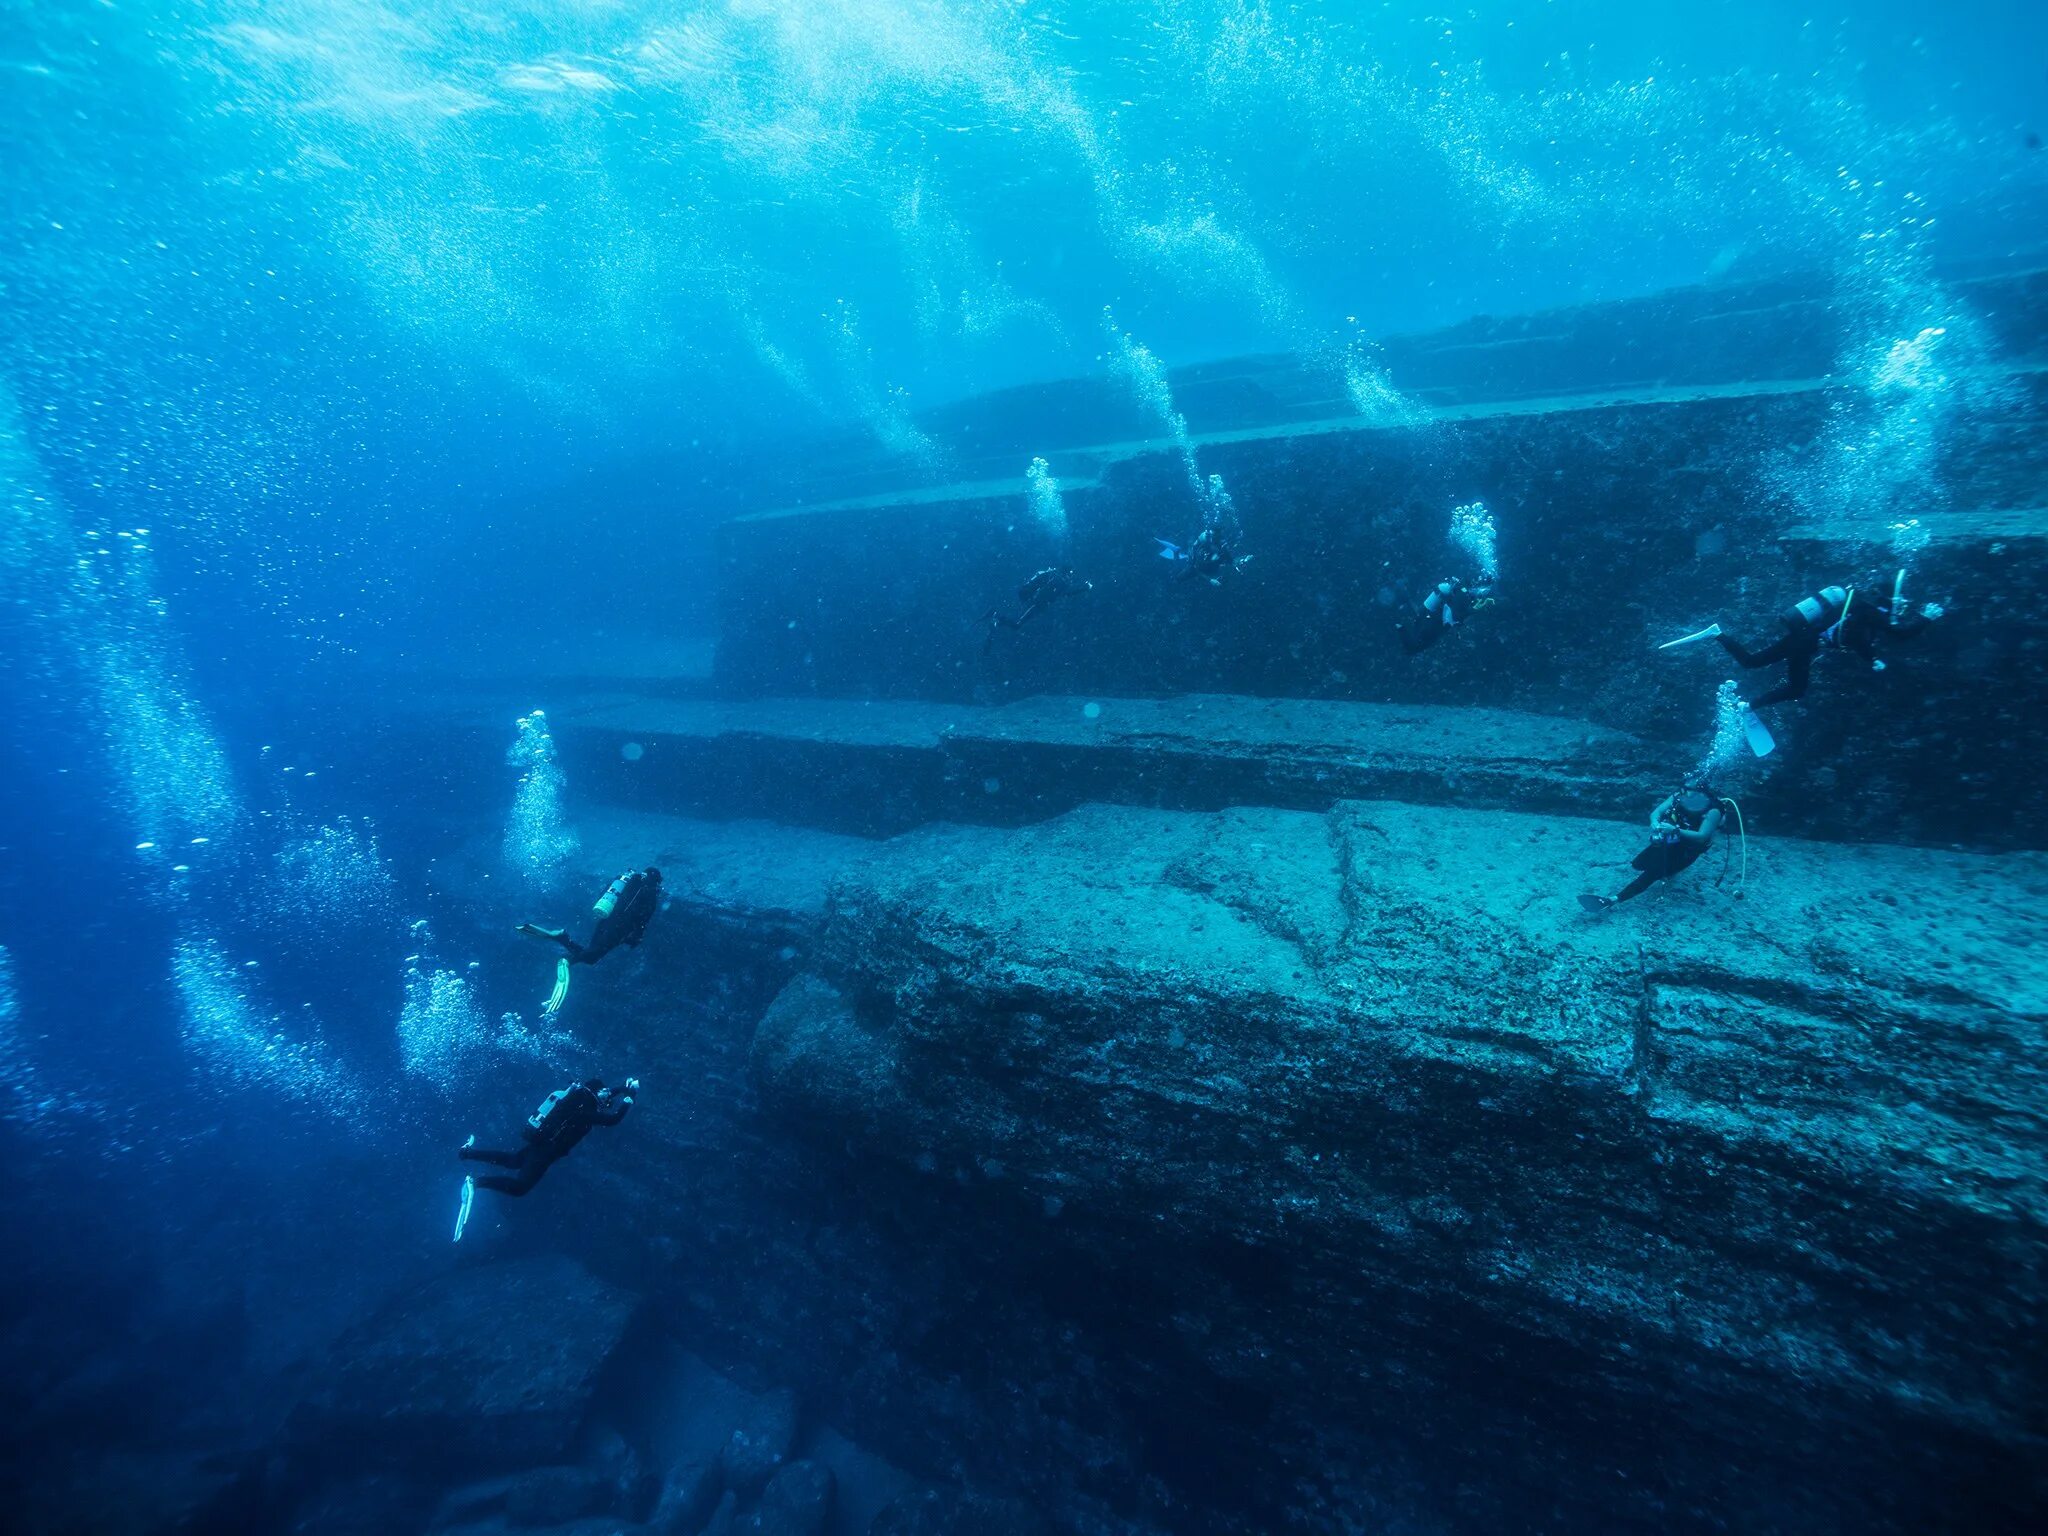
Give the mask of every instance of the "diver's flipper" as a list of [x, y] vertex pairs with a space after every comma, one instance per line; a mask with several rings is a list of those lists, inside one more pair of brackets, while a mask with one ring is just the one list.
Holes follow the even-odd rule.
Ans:
[[560, 942], [566, 931], [562, 929], [548, 929], [532, 923], [520, 923], [516, 931], [522, 935], [545, 939], [551, 942]]
[[1717, 637], [1721, 634], [1721, 626], [1716, 622], [1701, 630], [1659, 645], [1658, 650], [1667, 650], [1684, 646], [1705, 639]]
[[542, 1013], [545, 1018], [552, 1019], [557, 1015], [566, 998], [570, 980], [570, 966], [566, 957], [558, 961], [555, 985], [550, 995], [543, 1006]]
[[1765, 757], [1775, 750], [1776, 742], [1768, 728], [1753, 710], [1745, 710], [1743, 717], [1743, 727], [1749, 746], [1757, 758]]
[[1896, 574], [1890, 605], [1890, 623], [1897, 624], [1900, 620], [1907, 573], [1906, 568], [1901, 567]]
[[1154, 536], [1155, 542], [1160, 546], [1159, 557], [1171, 561], [1185, 559], [1185, 553], [1180, 547], [1171, 541]]
[[453, 1237], [453, 1241], [458, 1242], [462, 1239], [473, 1207], [475, 1188], [474, 1178], [466, 1175], [462, 1186]]
[[1587, 912], [1595, 914], [1603, 913], [1615, 904], [1613, 898], [1590, 894], [1580, 894], [1577, 899], [1580, 904]]

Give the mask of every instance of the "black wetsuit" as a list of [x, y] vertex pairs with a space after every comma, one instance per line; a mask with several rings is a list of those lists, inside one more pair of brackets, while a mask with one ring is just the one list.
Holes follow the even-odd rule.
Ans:
[[1919, 633], [1925, 622], [1909, 618], [1894, 626], [1889, 603], [1859, 590], [1830, 587], [1808, 597], [1785, 614], [1783, 633], [1770, 645], [1754, 652], [1727, 633], [1717, 637], [1724, 648], [1745, 670], [1786, 663], [1786, 679], [1782, 684], [1748, 701], [1753, 709], [1800, 698], [1808, 689], [1814, 660], [1826, 648], [1851, 651], [1874, 662], [1878, 635], [1886, 633], [1899, 638]]
[[1672, 878], [1698, 860], [1711, 845], [1711, 840], [1699, 841], [1659, 838], [1636, 856], [1631, 865], [1641, 873], [1617, 894], [1615, 901], [1626, 901], [1645, 892], [1659, 880]]
[[1453, 577], [1441, 582], [1431, 590], [1407, 621], [1396, 626], [1404, 651], [1411, 657], [1434, 645], [1447, 630], [1463, 623], [1470, 616], [1483, 592], [1467, 588], [1461, 579]]
[[1196, 538], [1183, 557], [1183, 569], [1178, 573], [1179, 579], [1201, 578], [1215, 583], [1226, 573], [1238, 569], [1244, 562], [1244, 557], [1237, 556], [1228, 540], [1215, 527], [1206, 527]]
[[637, 947], [659, 905], [662, 884], [657, 871], [638, 871], [626, 876], [611, 911], [597, 921], [588, 944], [580, 944], [563, 934], [525, 924], [521, 931], [559, 944], [566, 952], [570, 964], [594, 964], [618, 946]]
[[983, 617], [988, 629], [984, 650], [992, 644], [997, 628], [1021, 629], [1035, 614], [1058, 598], [1078, 594], [1092, 589], [1092, 584], [1078, 579], [1071, 568], [1050, 567], [1036, 572], [1018, 588], [1018, 600], [1025, 605], [1021, 614], [1013, 618], [993, 608]]
[[[1614, 897], [1616, 902], [1626, 901], [1642, 894], [1658, 881], [1674, 877], [1699, 859], [1713, 843], [1714, 838], [1696, 839], [1662, 834], [1632, 860], [1632, 867], [1639, 871], [1635, 879]], [[1705, 791], [1713, 798], [1709, 809], [1696, 820], [1691, 819], [1673, 802], [1673, 814], [1684, 830], [1696, 832], [1705, 824], [1706, 817], [1721, 810], [1721, 800], [1710, 791]]]
[[460, 1158], [515, 1170], [511, 1177], [481, 1176], [475, 1179], [477, 1186], [517, 1198], [531, 1191], [554, 1163], [567, 1154], [596, 1126], [619, 1125], [634, 1102], [630, 1094], [602, 1097], [580, 1084], [569, 1089], [549, 1106], [537, 1127], [530, 1123], [522, 1130], [523, 1145], [518, 1151], [500, 1151], [471, 1146], [460, 1149]]

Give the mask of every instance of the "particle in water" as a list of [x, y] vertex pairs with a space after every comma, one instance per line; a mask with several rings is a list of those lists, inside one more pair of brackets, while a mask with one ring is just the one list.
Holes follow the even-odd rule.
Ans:
[[984, 779], [982, 787], [985, 793], [991, 795], [999, 793], [1002, 786], [999, 778], [991, 776]]
[[621, 758], [627, 762], [636, 762], [641, 760], [644, 755], [644, 748], [642, 744], [630, 741], [621, 746]]
[[1099, 703], [1092, 701], [1084, 705], [1082, 712], [1085, 718], [1092, 720], [1101, 717], [1101, 707]]
[[143, 841], [135, 845], [137, 851], [147, 851], [155, 849], [157, 845], [154, 841]]

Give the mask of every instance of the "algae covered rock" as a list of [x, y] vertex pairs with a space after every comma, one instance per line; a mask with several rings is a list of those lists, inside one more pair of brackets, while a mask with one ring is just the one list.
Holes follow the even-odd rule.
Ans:
[[[1572, 896], [1624, 867], [1639, 834], [1607, 824], [1374, 803], [1318, 815], [1252, 809], [1199, 817], [1096, 806], [1018, 833], [944, 827], [901, 839], [838, 881], [806, 975], [790, 983], [757, 1029], [752, 1062], [765, 1100], [827, 1156], [943, 1176], [1107, 1292], [1071, 1303], [1113, 1316], [1128, 1378], [1237, 1430], [1183, 1474], [1250, 1508], [1284, 1471], [1315, 1506], [1405, 1438], [1460, 1430], [1428, 1460], [1511, 1509], [1519, 1486], [1552, 1489], [1564, 1521], [1659, 1517], [1680, 1524], [1785, 1501], [1907, 1497], [2003, 1515], [2044, 1498], [2040, 1408], [2048, 1383], [2032, 1340], [2048, 1305], [2048, 1066], [2038, 1050], [2048, 974], [2035, 949], [2037, 864], [1915, 850], [1759, 844], [1746, 896], [1711, 868], [1602, 920], [1583, 917]], [[1752, 1491], [1729, 1491], [1715, 1468], [1753, 1466]]]
[[794, 1394], [785, 1390], [770, 1393], [750, 1401], [743, 1421], [733, 1430], [721, 1453], [721, 1465], [725, 1487], [746, 1499], [759, 1495], [777, 1472], [789, 1460], [796, 1442], [798, 1410]]
[[515, 1468], [560, 1461], [584, 1420], [602, 1369], [615, 1350], [636, 1307], [634, 1296], [599, 1281], [570, 1259], [549, 1257], [459, 1269], [401, 1297], [341, 1338], [334, 1352], [328, 1378], [295, 1412], [293, 1427], [298, 1443], [430, 1463], [438, 1468]]

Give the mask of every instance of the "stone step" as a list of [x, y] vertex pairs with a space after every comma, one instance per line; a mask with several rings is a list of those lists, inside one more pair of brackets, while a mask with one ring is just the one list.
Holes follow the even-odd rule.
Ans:
[[[2036, 938], [2048, 859], [1754, 839], [1742, 868], [1712, 861], [1604, 919], [1583, 916], [1574, 893], [1617, 887], [1643, 835], [1636, 825], [1466, 809], [1344, 802], [1323, 813], [1254, 807], [1199, 813], [1096, 804], [1028, 828], [933, 826], [880, 843], [767, 825], [587, 810], [580, 882], [593, 891], [621, 867], [659, 861], [673, 902], [636, 957], [580, 983], [570, 1024], [601, 1055], [637, 1062], [650, 1082], [687, 1084], [701, 1072], [697, 1033], [668, 1024], [682, 968], [741, 935], [790, 980], [753, 1037], [752, 1072], [765, 1111], [810, 1148], [806, 1181], [887, 1210], [910, 1244], [834, 1241], [793, 1256], [858, 1292], [948, 1281], [947, 1230], [1068, 1277], [1052, 1320], [1064, 1350], [1116, 1350], [1119, 1411], [1230, 1392], [1268, 1407], [1240, 1427], [1261, 1477], [1341, 1487], [1419, 1439], [1425, 1452], [1406, 1472], [1486, 1528], [1507, 1528], [1517, 1490], [1547, 1490], [1559, 1528], [1705, 1528], [1735, 1464], [1854, 1527], [1900, 1492], [1956, 1499], [1984, 1529], [2048, 1502], [2037, 1407], [2048, 1382], [2035, 1342], [2048, 1295], [2032, 1255], [2048, 1243], [2048, 1091], [2039, 1047], [2048, 976]], [[661, 1158], [607, 1178], [631, 1225], [659, 1226], [676, 1194]], [[744, 1285], [707, 1301], [781, 1327]], [[1897, 1447], [1941, 1445], [1932, 1471]], [[649, 1115], [642, 1136], [695, 1134]], [[1669, 1460], [1670, 1427], [1683, 1424], [1687, 1457]]]
[[[1037, 697], [999, 706], [823, 699], [717, 702], [611, 691], [549, 697], [546, 715], [577, 796], [697, 816], [763, 817], [868, 836], [886, 836], [935, 820], [1019, 825], [1096, 801], [1189, 809], [1245, 804], [1317, 809], [1347, 798], [1512, 807], [1604, 816], [1633, 809], [1666, 790], [1684, 765], [1629, 736], [1579, 721], [1512, 712], [1215, 695], [1159, 699]], [[474, 699], [436, 700], [435, 727], [451, 718], [509, 730], [517, 704]]]
[[[1412, 706], [1452, 705], [1587, 719], [1645, 740], [1691, 740], [1679, 767], [1705, 749], [1716, 685], [1737, 669], [1715, 646], [1662, 654], [1657, 643], [1716, 621], [1756, 645], [1775, 635], [1790, 604], [1827, 583], [1890, 580], [1893, 522], [1919, 515], [1929, 543], [1913, 560], [1912, 596], [1950, 617], [1889, 649], [1882, 674], [1840, 655], [1823, 658], [1807, 699], [1772, 714], [1780, 746], [1764, 778], [1785, 826], [1843, 836], [1998, 847], [2048, 848], [2048, 682], [2048, 522], [2030, 510], [2048, 505], [2048, 373], [2019, 362], [1991, 407], [1960, 408], [1893, 505], [1840, 521], [1794, 515], [1795, 496], [1758, 489], [1831, 462], [1841, 400], [1814, 380], [1499, 403], [1420, 429], [1369, 430], [1356, 421], [1222, 431], [1203, 437], [1199, 468], [1222, 475], [1236, 502], [1251, 563], [1220, 586], [1175, 579], [1153, 539], [1186, 539], [1201, 520], [1180, 457], [1148, 442], [1076, 483], [1062, 542], [1031, 517], [1018, 486], [977, 485], [968, 500], [938, 493], [723, 525], [716, 686], [722, 696], [990, 701], [1039, 695], [1121, 697], [1224, 693]], [[1420, 657], [1403, 654], [1393, 623], [1428, 585], [1466, 565], [1447, 535], [1451, 507], [1478, 498], [1494, 511], [1502, 577], [1493, 611]], [[976, 617], [1011, 602], [1021, 579], [1058, 560], [1094, 584], [984, 649]]]

